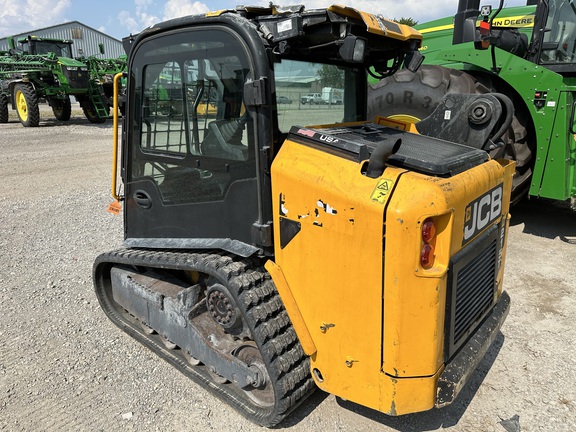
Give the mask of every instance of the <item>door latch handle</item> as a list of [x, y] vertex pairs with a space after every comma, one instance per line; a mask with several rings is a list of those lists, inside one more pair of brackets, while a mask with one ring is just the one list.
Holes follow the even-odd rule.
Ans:
[[150, 195], [146, 192], [142, 190], [138, 190], [133, 194], [133, 198], [137, 205], [144, 209], [149, 209], [152, 205], [152, 201]]

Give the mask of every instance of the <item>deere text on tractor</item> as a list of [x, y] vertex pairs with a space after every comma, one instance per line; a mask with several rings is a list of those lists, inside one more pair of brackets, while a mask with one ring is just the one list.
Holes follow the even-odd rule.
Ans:
[[[367, 71], [381, 78], [403, 66], [418, 68], [421, 35], [405, 26], [353, 8], [338, 6], [315, 10], [272, 6], [239, 8], [180, 18], [155, 25], [124, 41], [129, 58], [121, 144], [122, 193], [116, 188], [117, 149], [114, 153], [112, 194], [119, 200], [110, 210], [124, 213], [124, 247], [100, 255], [94, 263], [94, 287], [102, 309], [117, 326], [255, 423], [271, 426], [282, 420], [317, 387], [346, 399], [394, 416], [451, 404], [489, 348], [508, 312], [509, 296], [501, 290], [514, 162], [491, 159], [485, 151], [442, 139], [405, 132], [399, 122], [367, 118]], [[465, 95], [455, 101], [443, 100], [462, 121], [458, 134], [467, 134], [477, 147], [497, 141], [511, 121], [505, 96]], [[301, 87], [304, 94], [323, 87], [322, 70], [341, 76], [342, 104], [320, 105], [315, 109], [300, 109], [298, 104], [277, 104], [277, 92], [284, 88]], [[491, 109], [482, 124], [471, 123], [466, 112], [482, 107]]]
[[496, 92], [509, 96], [513, 100], [514, 114], [512, 126], [506, 134], [503, 146], [487, 145], [486, 150], [496, 157], [504, 157], [517, 161], [512, 196], [515, 202], [526, 196], [566, 201], [576, 210], [576, 130], [574, 117], [576, 105], [576, 5], [573, 0], [528, 0], [526, 6], [503, 8], [503, 0], [497, 9], [487, 6], [480, 6], [480, 0], [459, 0], [457, 15], [415, 26], [425, 37], [421, 50], [426, 62], [415, 74], [407, 70], [401, 70], [395, 76], [373, 83], [369, 105], [372, 113], [417, 121], [425, 117], [433, 110], [438, 99], [449, 93], [473, 93]]

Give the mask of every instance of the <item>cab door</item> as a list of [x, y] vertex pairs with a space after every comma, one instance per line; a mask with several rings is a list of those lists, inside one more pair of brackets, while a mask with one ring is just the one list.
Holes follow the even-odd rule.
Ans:
[[233, 243], [251, 244], [251, 229], [258, 216], [258, 188], [255, 151], [254, 123], [243, 102], [244, 83], [251, 68], [247, 51], [240, 38], [233, 33], [215, 26], [209, 29], [177, 31], [151, 38], [134, 48], [129, 89], [135, 112], [129, 113], [124, 152], [125, 212], [125, 241], [129, 246], [196, 248], [216, 247], [231, 250]]

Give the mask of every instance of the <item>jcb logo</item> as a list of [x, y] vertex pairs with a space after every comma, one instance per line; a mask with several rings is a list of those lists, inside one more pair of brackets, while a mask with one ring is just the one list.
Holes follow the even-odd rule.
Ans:
[[468, 205], [465, 211], [465, 220], [463, 238], [463, 245], [471, 239], [478, 233], [489, 225], [489, 224], [500, 216], [502, 212], [502, 202], [503, 188], [501, 184], [494, 188]]

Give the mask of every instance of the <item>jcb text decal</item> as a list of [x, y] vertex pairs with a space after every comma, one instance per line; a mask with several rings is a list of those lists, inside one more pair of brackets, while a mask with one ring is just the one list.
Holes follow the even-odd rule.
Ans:
[[502, 187], [502, 183], [467, 205], [465, 212], [464, 228], [463, 235], [463, 245], [472, 239], [477, 234], [489, 225], [489, 224], [500, 216], [502, 212], [503, 185]]

